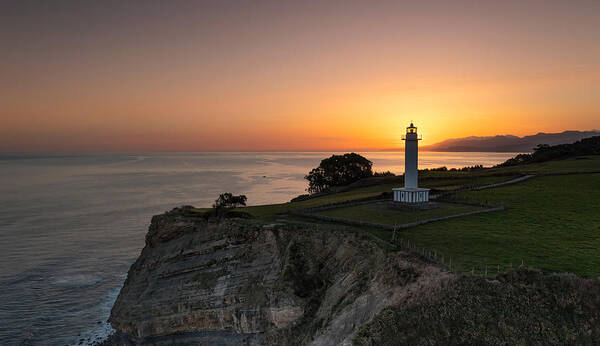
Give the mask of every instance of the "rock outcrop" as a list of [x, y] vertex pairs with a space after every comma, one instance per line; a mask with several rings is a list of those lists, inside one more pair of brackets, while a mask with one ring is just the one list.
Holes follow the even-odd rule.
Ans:
[[146, 246], [129, 271], [127, 279], [111, 312], [110, 321], [118, 333], [106, 343], [113, 344], [209, 344], [213, 345], [244, 344], [254, 345], [289, 344], [337, 345], [350, 343], [356, 331], [386, 307], [415, 299], [455, 277], [437, 264], [403, 252], [388, 253], [367, 236], [346, 231], [320, 230], [288, 225], [266, 225], [246, 220], [232, 220], [212, 225], [202, 218], [181, 209], [176, 209], [168, 213], [154, 217], [146, 238]]

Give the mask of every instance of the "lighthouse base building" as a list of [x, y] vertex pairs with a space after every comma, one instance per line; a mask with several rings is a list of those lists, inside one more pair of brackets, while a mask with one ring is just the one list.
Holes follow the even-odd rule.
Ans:
[[427, 203], [429, 200], [429, 189], [418, 187], [418, 141], [422, 139], [417, 133], [417, 128], [411, 123], [409, 127], [407, 127], [406, 135], [401, 138], [405, 141], [405, 157], [404, 188], [393, 188], [393, 201], [409, 204], [416, 204]]

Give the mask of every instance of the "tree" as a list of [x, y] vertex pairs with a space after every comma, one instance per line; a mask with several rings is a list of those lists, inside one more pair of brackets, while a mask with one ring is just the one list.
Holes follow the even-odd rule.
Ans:
[[223, 193], [216, 199], [213, 205], [214, 209], [219, 210], [225, 208], [234, 208], [246, 205], [247, 197], [244, 195], [240, 195], [236, 196], [231, 193]]
[[321, 161], [320, 165], [312, 170], [304, 177], [310, 182], [307, 191], [312, 194], [325, 191], [333, 186], [343, 186], [359, 180], [373, 175], [372, 168], [372, 162], [360, 155], [355, 153], [347, 153], [343, 155], [334, 155]]

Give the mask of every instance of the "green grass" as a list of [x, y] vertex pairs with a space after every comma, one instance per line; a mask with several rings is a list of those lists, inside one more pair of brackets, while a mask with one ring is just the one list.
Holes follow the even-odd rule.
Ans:
[[[271, 220], [277, 217], [277, 215], [291, 211], [320, 206], [329, 204], [349, 201], [376, 196], [384, 192], [391, 192], [393, 188], [402, 186], [395, 177], [395, 179], [389, 179], [394, 182], [388, 182], [381, 184], [353, 189], [349, 191], [337, 193], [307, 200], [298, 202], [245, 207], [240, 209], [253, 215], [253, 216], [267, 220]], [[483, 185], [510, 180], [518, 175], [477, 176], [473, 177], [463, 176], [458, 177], [450, 174], [448, 178], [438, 177], [428, 179], [424, 178], [421, 182], [421, 186], [443, 190], [447, 190], [465, 186]]]
[[600, 174], [582, 174], [578, 175], [546, 176], [536, 177], [524, 182], [494, 189], [459, 193], [459, 197], [471, 201], [487, 201], [492, 204], [503, 203], [507, 209], [503, 211], [476, 215], [429, 224], [409, 229], [401, 236], [422, 247], [436, 250], [453, 259], [454, 264], [464, 270], [474, 269], [480, 272], [487, 266], [495, 271], [499, 264], [502, 269], [523, 263], [543, 270], [572, 272], [579, 275], [593, 277], [600, 275]]
[[483, 209], [482, 207], [448, 203], [437, 203], [437, 208], [422, 210], [408, 210], [391, 208], [387, 202], [380, 202], [347, 207], [330, 209], [317, 212], [316, 214], [321, 215], [382, 224], [393, 225], [398, 225], [412, 222], [458, 214]]

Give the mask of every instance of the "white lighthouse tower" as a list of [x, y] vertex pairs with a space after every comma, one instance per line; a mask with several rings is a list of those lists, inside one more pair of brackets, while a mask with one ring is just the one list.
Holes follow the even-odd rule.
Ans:
[[409, 203], [407, 204], [427, 203], [429, 200], [429, 189], [418, 187], [418, 142], [422, 138], [417, 134], [417, 129], [412, 122], [406, 131], [406, 135], [401, 138], [405, 141], [405, 159], [404, 188], [393, 188], [393, 200], [396, 202]]

